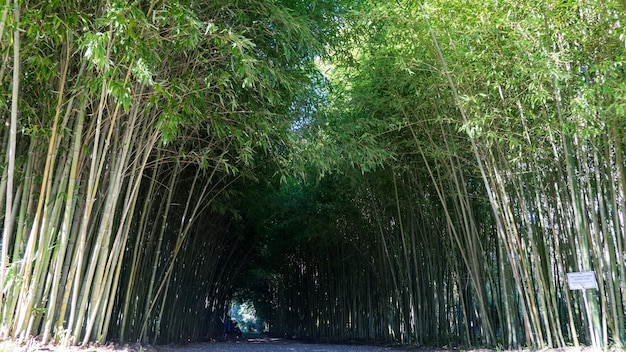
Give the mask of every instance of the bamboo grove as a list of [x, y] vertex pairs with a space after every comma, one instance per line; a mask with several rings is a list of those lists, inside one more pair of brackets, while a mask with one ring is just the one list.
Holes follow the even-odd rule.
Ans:
[[[353, 51], [343, 63], [329, 68], [328, 78], [339, 88], [331, 109], [353, 127], [351, 137], [360, 143], [372, 135], [393, 154], [383, 170], [338, 176], [310, 188], [311, 196], [290, 207], [309, 209], [306, 204], [314, 201], [323, 226], [314, 221], [309, 233], [291, 226], [291, 215], [268, 220], [268, 232], [292, 231], [305, 234], [274, 288], [273, 302], [276, 328], [307, 336], [356, 340], [371, 339], [425, 345], [478, 345], [539, 348], [571, 345], [622, 346], [626, 338], [625, 199], [624, 147], [626, 74], [624, 70], [624, 4], [620, 2], [570, 1], [436, 1], [430, 2], [400, 1], [393, 4], [373, 3], [365, 17], [357, 12], [352, 19]], [[599, 290], [569, 291], [566, 273], [594, 270]], [[284, 186], [287, 199], [300, 192]], [[302, 216], [299, 223], [308, 225], [310, 216]], [[326, 243], [319, 243], [320, 232], [326, 233]]]
[[[0, 6], [0, 112], [5, 122], [0, 130], [4, 155], [0, 188], [2, 231], [0, 278], [0, 338], [26, 339], [36, 335], [46, 342], [73, 344], [110, 340], [158, 343], [202, 340], [218, 333], [221, 318], [234, 295], [255, 301], [273, 331], [315, 338], [389, 341], [422, 345], [464, 345], [554, 347], [573, 345], [622, 346], [626, 338], [626, 161], [626, 95], [624, 3], [616, 0], [514, 1], [298, 1], [294, 0], [212, 1], [30, 1], [8, 0]], [[566, 272], [595, 271], [599, 290], [569, 291]]]
[[288, 8], [279, 2], [215, 1], [48, 1], [37, 3], [16, 0], [2, 3], [0, 24], [2, 68], [0, 72], [0, 110], [7, 127], [1, 129], [5, 158], [2, 169], [2, 258], [0, 274], [0, 337], [22, 339], [40, 335], [42, 341], [75, 344], [109, 340], [154, 342], [200, 340], [213, 334], [233, 291], [234, 274], [241, 269], [253, 242], [236, 208], [239, 193], [234, 185], [256, 179], [253, 170], [259, 165], [279, 164], [285, 139], [281, 135], [291, 126], [290, 109], [298, 109], [295, 97], [305, 87], [311, 60], [323, 44], [323, 6], [317, 7], [318, 20], [303, 16], [307, 7]]

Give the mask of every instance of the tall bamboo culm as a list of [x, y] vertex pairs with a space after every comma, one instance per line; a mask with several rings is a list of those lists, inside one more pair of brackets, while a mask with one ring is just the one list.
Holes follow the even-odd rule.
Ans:
[[[308, 334], [331, 330], [364, 338], [431, 344], [451, 343], [543, 348], [572, 345], [621, 346], [625, 343], [624, 249], [625, 217], [623, 72], [623, 2], [552, 2], [447, 2], [425, 3], [401, 1], [393, 6], [375, 7], [372, 11], [378, 20], [368, 28], [375, 34], [358, 49], [360, 66], [346, 79], [355, 121], [383, 127], [375, 131], [391, 145], [397, 158], [382, 170], [351, 179], [349, 195], [330, 188], [354, 203], [330, 233], [344, 241], [332, 242], [329, 249], [316, 248], [292, 259], [285, 282], [313, 282], [321, 269], [331, 270], [316, 288], [279, 286], [275, 310], [296, 326], [311, 324], [318, 329]], [[293, 311], [294, 299], [312, 301], [343, 313], [370, 311], [360, 319], [334, 321]], [[597, 290], [570, 291], [566, 273], [594, 270], [599, 285]], [[331, 285], [348, 284], [353, 275], [360, 280], [333, 298]]]
[[[234, 185], [242, 179], [252, 178], [256, 152], [270, 146], [282, 131], [278, 126], [285, 117], [282, 98], [291, 99], [295, 93], [280, 85], [298, 75], [291, 64], [285, 76], [286, 58], [271, 63], [254, 59], [265, 38], [255, 43], [245, 34], [238, 4], [206, 2], [197, 8], [181, 2], [154, 1], [146, 3], [116, 1], [31, 3], [14, 0], [0, 4], [0, 94], [0, 114], [7, 117], [8, 126], [0, 129], [1, 149], [4, 153], [0, 191], [3, 225], [0, 260], [0, 338], [28, 339], [39, 335], [43, 341], [71, 345], [112, 340], [155, 342], [208, 339], [218, 333], [217, 323], [233, 293], [235, 278], [244, 257], [234, 253], [250, 252], [248, 227], [235, 225], [237, 201]], [[246, 15], [276, 21], [289, 14], [276, 3], [272, 9], [257, 1], [246, 8]], [[293, 17], [282, 34], [297, 42], [299, 36], [312, 35], [306, 23]], [[259, 131], [246, 139], [241, 131]], [[205, 322], [199, 325], [189, 324], [186, 319]], [[186, 269], [193, 267], [196, 275], [194, 279]], [[222, 11], [224, 6], [232, 6], [233, 11]]]

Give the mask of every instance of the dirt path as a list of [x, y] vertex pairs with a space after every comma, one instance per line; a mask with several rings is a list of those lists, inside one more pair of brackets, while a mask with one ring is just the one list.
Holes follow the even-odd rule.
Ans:
[[320, 344], [312, 344], [277, 338], [245, 338], [238, 341], [216, 342], [193, 344], [182, 346], [155, 346], [155, 350], [159, 352], [207, 352], [226, 351], [249, 352], [371, 352], [394, 351], [394, 349], [389, 347], [385, 347], [354, 345]]
[[38, 351], [55, 352], [67, 351], [80, 352], [201, 352], [233, 351], [242, 352], [374, 352], [393, 351], [393, 348], [383, 347], [352, 345], [320, 344], [305, 343], [287, 339], [262, 337], [249, 337], [235, 341], [198, 343], [183, 345], [171, 345], [149, 346], [130, 345], [122, 346], [116, 345], [75, 347], [65, 348], [59, 346], [43, 345], [33, 340], [22, 344], [12, 341], [0, 341], [0, 352], [34, 352]]
[[[67, 351], [82, 352], [213, 352], [221, 351], [230, 352], [384, 352], [471, 352], [496, 352], [489, 349], [455, 349], [404, 347], [395, 347], [309, 343], [299, 342], [295, 340], [265, 337], [248, 337], [237, 341], [215, 342], [198, 343], [183, 345], [147, 346], [131, 345], [122, 346], [110, 344], [105, 346], [91, 346], [66, 348], [48, 345], [43, 346], [34, 340], [20, 344], [13, 341], [0, 341], [0, 352], [34, 352], [38, 351], [55, 352]], [[624, 351], [613, 347], [606, 350], [584, 347], [578, 348], [568, 347], [555, 349], [542, 349], [541, 352], [620, 352]], [[512, 351], [500, 351], [503, 352], [531, 352], [532, 350], [524, 349]]]
[[[394, 347], [340, 344], [308, 343], [300, 342], [296, 340], [264, 337], [248, 337], [238, 341], [216, 342], [212, 342], [184, 345], [154, 346], [153, 352], [215, 352], [219, 351], [232, 352], [346, 352], [459, 352], [496, 352], [495, 350], [489, 349], [465, 349], [443, 348], [422, 348], [407, 346], [398, 346]], [[574, 348], [576, 347], [566, 347], [568, 348], [548, 349], [543, 349], [539, 352], [626, 352], [623, 350], [612, 348], [605, 350], [586, 347]], [[500, 350], [500, 352], [533, 352], [533, 350], [525, 349], [513, 350]]]

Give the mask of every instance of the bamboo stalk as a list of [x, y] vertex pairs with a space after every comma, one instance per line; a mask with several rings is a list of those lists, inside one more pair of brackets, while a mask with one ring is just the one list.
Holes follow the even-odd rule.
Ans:
[[[9, 246], [14, 224], [13, 210], [14, 180], [16, 149], [16, 142], [18, 115], [18, 103], [20, 86], [20, 9], [18, 1], [14, 0], [14, 5], [13, 18], [15, 25], [13, 36], [13, 72], [11, 102], [11, 115], [9, 129], [9, 139], [7, 149], [7, 157], [8, 161], [6, 179], [6, 187], [4, 220], [2, 242], [2, 249], [0, 252], [0, 285], [4, 286], [5, 273], [9, 263]], [[0, 22], [0, 38], [2, 38], [5, 23], [10, 2], [7, 0], [7, 6], [2, 15], [2, 19]], [[4, 290], [2, 289], [0, 293], [0, 301], [4, 301]]]

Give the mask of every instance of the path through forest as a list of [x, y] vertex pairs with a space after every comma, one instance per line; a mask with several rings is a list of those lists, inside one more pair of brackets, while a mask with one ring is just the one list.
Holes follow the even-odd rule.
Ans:
[[141, 346], [137, 344], [125, 345], [117, 345], [111, 344], [104, 346], [91, 345], [87, 347], [70, 347], [66, 348], [48, 345], [42, 345], [34, 340], [23, 344], [8, 341], [0, 342], [0, 352], [33, 352], [37, 351], [58, 352], [64, 351], [85, 352], [137, 352], [141, 351], [150, 352], [215, 352], [219, 351], [256, 352], [281, 352], [285, 351], [312, 352], [371, 352], [394, 351], [407, 351], [407, 349], [379, 346], [356, 345], [342, 344], [308, 343], [290, 339], [272, 338], [260, 338], [255, 337], [236, 340], [215, 342], [193, 343], [182, 345], [177, 344], [153, 346]]
[[336, 344], [305, 343], [297, 340], [265, 337], [249, 337], [237, 341], [233, 341], [206, 343], [193, 344], [185, 346], [157, 346], [156, 350], [160, 352], [209, 352], [226, 351], [249, 352], [277, 352], [290, 351], [313, 352], [377, 352], [398, 350], [391, 347], [358, 345]]
[[[403, 352], [496, 352], [491, 349], [439, 348], [420, 348], [413, 346], [377, 346], [346, 344], [308, 343], [290, 339], [249, 337], [238, 341], [196, 343], [184, 345], [173, 345], [151, 346], [127, 345], [122, 346], [110, 344], [105, 346], [73, 347], [66, 348], [49, 345], [41, 345], [32, 339], [29, 343], [19, 344], [9, 341], [0, 341], [0, 352], [33, 352], [37, 351], [58, 352], [66, 351], [83, 352], [137, 352], [141, 351], [150, 352], [215, 352], [219, 351], [232, 352], [384, 352]], [[568, 347], [555, 349], [542, 349], [541, 352], [590, 352], [603, 351], [616, 352], [624, 350], [612, 348], [606, 350], [587, 347]], [[534, 350], [521, 349], [514, 352], [530, 352]], [[505, 352], [506, 350], [499, 350]]]
[[[305, 343], [287, 339], [248, 339], [247, 341], [233, 342], [222, 342], [191, 344], [184, 346], [156, 346], [155, 352], [215, 352], [219, 351], [234, 352], [381, 352], [385, 351], [390, 352], [494, 352], [496, 351], [491, 349], [441, 348], [432, 348], [409, 346], [377, 346], [345, 344]], [[566, 347], [568, 348], [548, 349], [542, 349], [541, 352], [589, 352], [602, 351], [602, 349], [595, 349], [588, 347], [574, 348], [576, 347]], [[514, 352], [530, 352], [533, 350], [521, 349]], [[610, 349], [608, 351], [617, 352], [622, 350]], [[503, 350], [499, 351], [508, 352]]]

